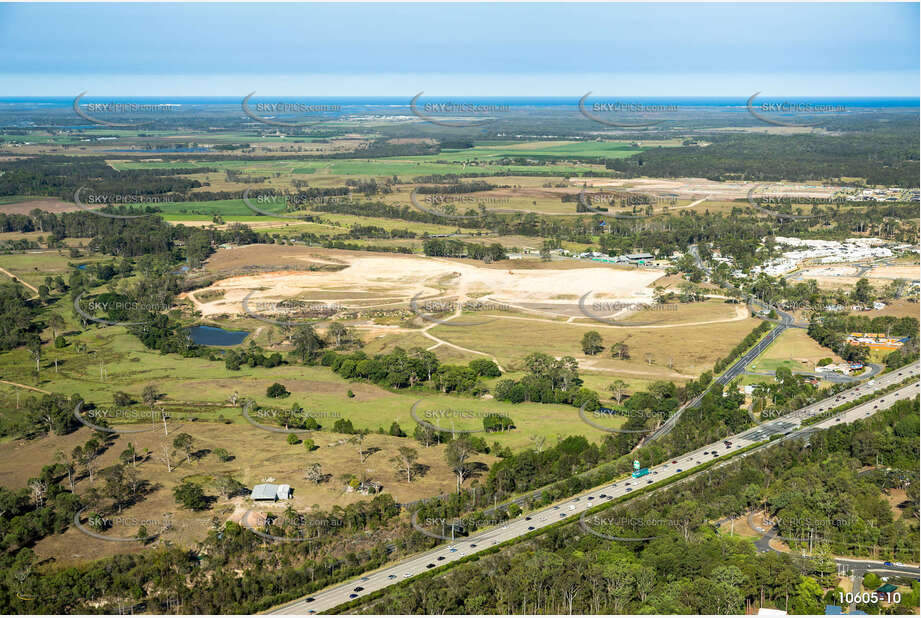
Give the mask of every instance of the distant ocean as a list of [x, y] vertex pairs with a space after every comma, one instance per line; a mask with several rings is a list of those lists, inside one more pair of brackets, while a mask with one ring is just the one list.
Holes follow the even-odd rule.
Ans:
[[[757, 98], [754, 104], [781, 103], [843, 106], [847, 109], [862, 108], [921, 108], [921, 99], [908, 97], [791, 97], [762, 95]], [[585, 103], [634, 103], [648, 105], [674, 105], [691, 108], [717, 107], [722, 108], [741, 108], [746, 106], [748, 96], [732, 97], [637, 97], [626, 95], [593, 94]], [[515, 108], [576, 106], [583, 93], [578, 93], [571, 97], [479, 97], [429, 93], [420, 98], [419, 103], [456, 103], [506, 105]], [[403, 108], [408, 111], [413, 94], [403, 97], [325, 97], [305, 95], [301, 97], [261, 95], [251, 98], [250, 105], [258, 103], [318, 103], [335, 104], [345, 107], [388, 108]], [[246, 92], [237, 97], [125, 97], [85, 96], [80, 104], [99, 103], [173, 104], [182, 107], [239, 106]], [[7, 109], [19, 107], [71, 108], [75, 95], [63, 97], [0, 97], [0, 105]]]

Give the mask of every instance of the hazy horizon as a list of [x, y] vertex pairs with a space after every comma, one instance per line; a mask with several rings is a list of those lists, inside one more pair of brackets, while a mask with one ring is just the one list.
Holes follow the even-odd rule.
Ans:
[[747, 96], [758, 91], [771, 96], [847, 97], [852, 96], [918, 97], [919, 89], [918, 3], [700, 4], [408, 4], [26, 4], [0, 4], [0, 52], [7, 61], [0, 73], [0, 96], [63, 96], [88, 91], [95, 96], [240, 96], [253, 91], [272, 96], [298, 96], [308, 91], [347, 96], [411, 96], [420, 90], [443, 96], [580, 96], [587, 91], [624, 96]]

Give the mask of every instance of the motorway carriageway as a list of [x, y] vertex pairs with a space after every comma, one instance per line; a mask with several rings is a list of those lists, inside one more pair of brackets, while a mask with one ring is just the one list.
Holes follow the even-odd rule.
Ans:
[[[320, 613], [369, 593], [389, 586], [439, 566], [447, 564], [565, 519], [570, 520], [596, 505], [625, 495], [637, 488], [645, 487], [723, 455], [729, 454], [777, 435], [791, 433], [799, 427], [802, 419], [818, 415], [919, 374], [919, 364], [915, 363], [880, 376], [872, 386], [865, 384], [848, 390], [774, 420], [766, 422], [725, 439], [731, 446], [720, 440], [650, 468], [649, 475], [636, 479], [630, 478], [599, 486], [578, 496], [507, 521], [502, 526], [486, 530], [407, 558], [368, 574], [317, 592], [305, 598], [279, 607], [269, 612], [276, 614], [297, 614]], [[919, 382], [915, 382], [826, 419], [795, 433], [806, 434], [838, 424], [853, 422], [890, 407], [898, 400], [916, 397], [919, 393]]]

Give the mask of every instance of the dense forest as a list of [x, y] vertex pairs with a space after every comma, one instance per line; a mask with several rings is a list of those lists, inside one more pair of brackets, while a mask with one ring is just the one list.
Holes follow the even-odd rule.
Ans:
[[182, 178], [183, 174], [218, 170], [200, 167], [184, 168], [180, 166], [160, 169], [119, 171], [107, 163], [104, 157], [78, 157], [43, 155], [43, 156], [15, 159], [4, 161], [4, 172], [0, 177], [0, 195], [54, 196], [66, 201], [73, 201], [74, 194], [81, 186], [88, 186], [94, 193], [109, 195], [157, 195], [167, 201], [182, 201], [189, 190], [203, 186], [198, 181]]
[[901, 123], [901, 131], [895, 127], [884, 132], [858, 132], [839, 135], [716, 135], [707, 146], [696, 144], [672, 148], [656, 148], [627, 158], [607, 160], [606, 167], [632, 177], [700, 177], [721, 181], [756, 181], [779, 180], [797, 181], [863, 178], [870, 185], [919, 187], [918, 129], [916, 116]]

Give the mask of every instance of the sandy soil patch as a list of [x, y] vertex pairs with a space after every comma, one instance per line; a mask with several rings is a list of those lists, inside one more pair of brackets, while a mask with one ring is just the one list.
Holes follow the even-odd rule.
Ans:
[[921, 276], [921, 267], [918, 265], [892, 265], [890, 266], [881, 266], [874, 268], [867, 273], [867, 278], [891, 279], [895, 279], [899, 278], [911, 280], [918, 280]]
[[[687, 198], [700, 198], [704, 193], [712, 200], [729, 200], [746, 198], [751, 189], [762, 184], [750, 182], [721, 182], [700, 178], [658, 179], [641, 178], [625, 179], [593, 179], [579, 178], [570, 180], [580, 185], [585, 184], [592, 187], [609, 187], [621, 189], [654, 193], [668, 193]], [[831, 197], [840, 187], [797, 184], [773, 184], [765, 191], [760, 189], [757, 195], [809, 197]]]
[[893, 519], [900, 519], [904, 513], [898, 506], [904, 503], [908, 500], [906, 491], [902, 489], [890, 489], [882, 495], [888, 503], [893, 514]]
[[729, 534], [731, 533], [740, 536], [752, 538], [759, 538], [763, 535], [750, 527], [747, 522], [747, 515], [744, 515], [737, 518], [734, 518], [722, 523], [719, 529], [722, 534]]
[[76, 205], [53, 198], [38, 198], [40, 199], [28, 200], [21, 202], [5, 204], [0, 204], [0, 212], [7, 214], [29, 214], [32, 210], [37, 209], [47, 212], [57, 213], [64, 212], [70, 212], [80, 210]]
[[337, 251], [299, 246], [274, 245], [249, 245], [220, 250], [208, 259], [205, 265], [206, 270], [213, 273], [234, 269], [245, 269], [250, 268], [269, 269], [276, 268], [280, 270], [293, 269], [295, 264], [301, 264], [308, 267], [311, 263], [345, 265], [345, 257], [352, 255], [361, 255], [365, 252]]
[[859, 271], [857, 267], [846, 265], [841, 266], [827, 266], [803, 269], [802, 273], [802, 277], [806, 279], [825, 277], [839, 277], [843, 276], [848, 277], [855, 276]]
[[[596, 297], [625, 302], [652, 302], [652, 289], [648, 286], [662, 276], [662, 271], [653, 269], [620, 270], [607, 267], [591, 267], [579, 269], [558, 269], [502, 268], [486, 267], [470, 260], [452, 260], [419, 256], [384, 255], [364, 252], [336, 252], [326, 264], [344, 262], [346, 267], [335, 272], [290, 270], [233, 277], [216, 282], [211, 288], [225, 291], [224, 297], [211, 302], [201, 302], [198, 307], [204, 316], [223, 314], [242, 314], [242, 300], [252, 292], [249, 302], [276, 301], [298, 297], [303, 293], [334, 292], [341, 298], [343, 292], [371, 293], [391, 298], [398, 295], [408, 301], [415, 296], [453, 295], [459, 298], [488, 298], [497, 303], [538, 302], [543, 304], [572, 305], [576, 299], [590, 292]], [[291, 260], [304, 263], [325, 258], [291, 252]], [[265, 262], [256, 250], [252, 254], [252, 258]], [[280, 256], [276, 255], [270, 261], [276, 264]]]
[[916, 298], [903, 298], [893, 301], [887, 301], [885, 309], [880, 310], [876, 310], [862, 314], [870, 317], [884, 316], [911, 317], [919, 318], [919, 304]]

